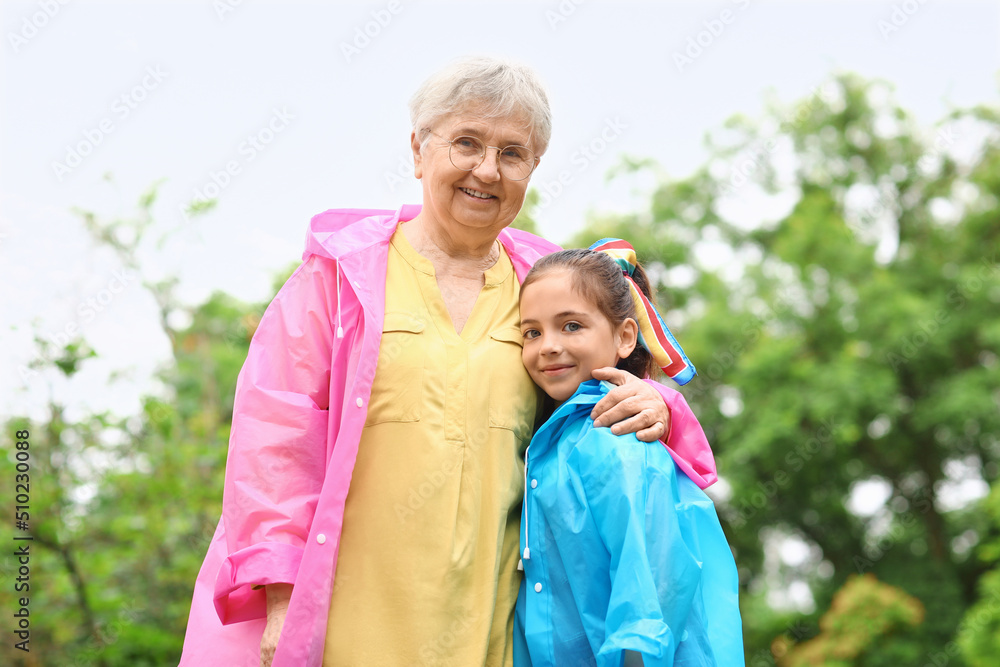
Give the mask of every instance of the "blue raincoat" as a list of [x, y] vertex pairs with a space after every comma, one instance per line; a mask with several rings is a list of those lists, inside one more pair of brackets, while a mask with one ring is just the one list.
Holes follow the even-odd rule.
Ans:
[[608, 389], [605, 383], [586, 381], [538, 430], [525, 454], [525, 481], [521, 536], [523, 579], [516, 607], [514, 666], [622, 666], [625, 649], [641, 653], [644, 667], [743, 665], [742, 629], [738, 603], [738, 577], [733, 557], [710, 498], [678, 468], [666, 448], [639, 443], [634, 434], [616, 436], [607, 428], [595, 428], [589, 412]]

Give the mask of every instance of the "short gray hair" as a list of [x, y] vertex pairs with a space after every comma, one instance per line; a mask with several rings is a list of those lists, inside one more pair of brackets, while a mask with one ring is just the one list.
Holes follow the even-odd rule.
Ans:
[[547, 94], [537, 74], [527, 66], [499, 58], [475, 56], [460, 58], [427, 79], [410, 99], [409, 106], [412, 128], [419, 137], [444, 117], [457, 111], [472, 107], [489, 118], [503, 118], [523, 113], [530, 123], [536, 154], [541, 156], [547, 148], [551, 134], [551, 115]]

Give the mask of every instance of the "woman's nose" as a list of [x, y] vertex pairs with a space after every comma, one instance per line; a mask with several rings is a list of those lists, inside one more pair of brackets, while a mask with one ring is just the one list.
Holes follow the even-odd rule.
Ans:
[[477, 178], [484, 182], [494, 182], [499, 180], [499, 151], [491, 147], [487, 147], [486, 152], [482, 161], [473, 171]]

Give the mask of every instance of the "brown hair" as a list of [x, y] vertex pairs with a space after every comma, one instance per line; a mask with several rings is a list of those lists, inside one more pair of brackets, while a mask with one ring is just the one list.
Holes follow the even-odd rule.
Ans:
[[[546, 275], [559, 270], [570, 271], [573, 289], [597, 306], [598, 310], [616, 327], [628, 318], [637, 319], [634, 303], [622, 267], [607, 254], [586, 249], [573, 249], [556, 252], [545, 256], [536, 262], [523, 281], [521, 290]], [[634, 350], [627, 358], [619, 360], [615, 367], [627, 371], [640, 378], [654, 378], [660, 373], [660, 369], [650, 353], [637, 341]], [[648, 278], [642, 267], [637, 265], [632, 275], [633, 280], [650, 301], [654, 303]]]

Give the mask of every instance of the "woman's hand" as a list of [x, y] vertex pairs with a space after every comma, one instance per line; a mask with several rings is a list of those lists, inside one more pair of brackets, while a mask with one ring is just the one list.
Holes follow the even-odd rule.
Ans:
[[293, 584], [270, 584], [265, 587], [267, 599], [267, 622], [263, 634], [260, 647], [260, 667], [270, 667], [272, 663], [278, 642], [287, 613], [289, 601], [293, 590]]
[[669, 432], [670, 412], [660, 393], [646, 382], [623, 370], [610, 367], [606, 367], [592, 371], [594, 379], [608, 381], [619, 386], [613, 389], [596, 404], [591, 413], [595, 426], [610, 426], [613, 433], [619, 435], [634, 432], [639, 440], [646, 442], [652, 442], [661, 438]]

